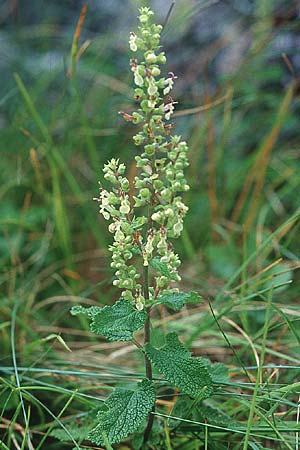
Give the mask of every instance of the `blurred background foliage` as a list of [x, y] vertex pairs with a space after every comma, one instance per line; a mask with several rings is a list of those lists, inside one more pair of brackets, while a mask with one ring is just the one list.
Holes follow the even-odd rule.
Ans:
[[[37, 358], [42, 363], [44, 356], [53, 350], [66, 352], [57, 339], [49, 349], [45, 343], [52, 342], [51, 333], [60, 334], [75, 352], [71, 363], [85, 356], [93, 357], [93, 338], [85, 331], [79, 331], [78, 320], [69, 316], [70, 304], [83, 299], [88, 304], [104, 304], [116, 300], [117, 292], [111, 287], [112, 275], [107, 247], [111, 238], [92, 198], [98, 194], [98, 180], [102, 180], [102, 166], [110, 157], [118, 157], [127, 163], [130, 178], [136, 173], [133, 157], [136, 151], [131, 139], [135, 130], [117, 115], [120, 110], [129, 111], [134, 109], [128, 45], [129, 32], [136, 27], [138, 0], [89, 0], [87, 13], [81, 32], [75, 72], [68, 77], [72, 41], [83, 2], [75, 0], [3, 0], [0, 5], [0, 67], [1, 73], [0, 96], [1, 181], [0, 190], [0, 256], [1, 270], [0, 331], [3, 341], [0, 365], [11, 365], [11, 312], [16, 304], [17, 336], [15, 344], [20, 364], [29, 364]], [[278, 284], [284, 285], [274, 293], [279, 302], [293, 305], [298, 300], [299, 276], [295, 270], [299, 265], [299, 224], [290, 218], [299, 211], [300, 160], [299, 112], [300, 38], [299, 3], [295, 0], [178, 0], [163, 33], [163, 45], [168, 57], [166, 72], [171, 71], [179, 76], [173, 93], [178, 104], [174, 120], [176, 132], [189, 142], [191, 163], [187, 175], [191, 188], [185, 199], [190, 208], [182, 241], [175, 244], [183, 261], [182, 288], [197, 288], [205, 298], [217, 298], [217, 302], [237, 295], [255, 297], [257, 292]], [[247, 331], [257, 331], [265, 319], [263, 312], [238, 316]], [[156, 12], [158, 22], [164, 23], [171, 1], [153, 0], [150, 4]], [[213, 346], [207, 347], [207, 356], [226, 360], [224, 354]], [[236, 287], [226, 284], [235, 273]], [[243, 263], [253, 254], [252, 258], [239, 273]], [[201, 332], [196, 322], [194, 338]], [[295, 282], [287, 289], [286, 283], [291, 279]], [[260, 248], [267, 238], [270, 245]], [[80, 328], [87, 329], [84, 320]], [[188, 329], [184, 321], [181, 330]]]

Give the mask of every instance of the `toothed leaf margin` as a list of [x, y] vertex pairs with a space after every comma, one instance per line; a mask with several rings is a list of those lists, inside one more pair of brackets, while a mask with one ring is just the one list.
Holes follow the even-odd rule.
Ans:
[[150, 344], [146, 344], [145, 349], [147, 355], [152, 363], [165, 378], [179, 388], [181, 392], [196, 397], [200, 400], [209, 397], [213, 392], [213, 382], [205, 360], [199, 357], [192, 357], [190, 353], [179, 340], [176, 333], [171, 333], [166, 336], [166, 343], [162, 348], [157, 349]]
[[75, 315], [80, 313], [84, 313], [92, 319], [90, 326], [92, 332], [102, 335], [111, 341], [128, 341], [133, 339], [133, 333], [139, 330], [143, 327], [147, 317], [146, 310], [139, 311], [135, 309], [131, 302], [125, 299], [121, 299], [112, 306], [108, 305], [102, 308], [97, 307], [85, 308], [78, 306], [72, 308], [71, 313]]
[[155, 402], [155, 393], [153, 381], [146, 379], [138, 384], [138, 389], [134, 391], [133, 390], [117, 389], [108, 397], [101, 409], [97, 414], [98, 424], [88, 435], [88, 439], [97, 445], [105, 445], [103, 437], [104, 435], [111, 444], [119, 442], [130, 434], [135, 432], [151, 411]]

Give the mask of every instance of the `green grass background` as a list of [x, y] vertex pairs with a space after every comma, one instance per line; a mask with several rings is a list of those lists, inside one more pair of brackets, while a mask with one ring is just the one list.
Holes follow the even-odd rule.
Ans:
[[[173, 435], [168, 417], [172, 414], [173, 396], [161, 397], [157, 407], [157, 449], [298, 449], [299, 389], [299, 212], [300, 170], [299, 125], [299, 12], [294, 1], [219, 2], [182, 0], [177, 2], [163, 33], [163, 44], [169, 58], [168, 69], [179, 75], [173, 95], [179, 103], [174, 118], [176, 129], [189, 143], [191, 163], [186, 175], [192, 188], [184, 198], [189, 206], [183, 237], [175, 246], [183, 262], [181, 288], [198, 290], [204, 302], [175, 315], [166, 310], [155, 318], [153, 334], [157, 342], [161, 341], [161, 331], [178, 331], [194, 353], [226, 364], [230, 371], [231, 384], [212, 399], [212, 405], [227, 413], [235, 422], [222, 424], [221, 418], [205, 425], [187, 418]], [[79, 56], [72, 78], [66, 77], [71, 61], [71, 45], [82, 4], [78, 2], [6, 2], [1, 5], [1, 38], [0, 135], [1, 141], [0, 180], [0, 296], [0, 449], [67, 449], [75, 446], [70, 442], [61, 443], [51, 435], [52, 429], [67, 427], [77, 440], [73, 425], [106, 397], [117, 383], [130, 388], [132, 381], [143, 377], [142, 359], [129, 344], [106, 342], [91, 335], [85, 320], [71, 317], [69, 312], [73, 303], [108, 305], [119, 297], [113, 286], [107, 248], [111, 238], [92, 198], [97, 195], [102, 166], [110, 157], [118, 157], [127, 163], [129, 174], [133, 176], [135, 147], [130, 140], [135, 130], [118, 116], [118, 110], [131, 111], [134, 107], [128, 45], [128, 32], [136, 26], [137, 2], [90, 2], [79, 41]], [[169, 5], [154, 1], [160, 21], [166, 16]], [[118, 448], [132, 448], [132, 443], [123, 443]]]

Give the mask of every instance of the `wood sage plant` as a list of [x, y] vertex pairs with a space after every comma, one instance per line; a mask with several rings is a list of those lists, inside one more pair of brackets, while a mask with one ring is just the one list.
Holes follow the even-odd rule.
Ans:
[[213, 366], [206, 359], [192, 356], [174, 332], [166, 334], [164, 346], [156, 349], [151, 338], [151, 318], [157, 306], [162, 305], [177, 312], [188, 302], [199, 302], [200, 298], [196, 292], [180, 292], [178, 288], [180, 260], [173, 247], [173, 241], [181, 235], [183, 228], [183, 221], [188, 209], [181, 195], [190, 190], [183, 171], [188, 166], [187, 143], [172, 131], [171, 117], [176, 103], [171, 94], [176, 76], [170, 71], [167, 76], [162, 76], [162, 68], [166, 63], [166, 55], [161, 49], [160, 39], [163, 26], [154, 23], [152, 10], [144, 6], [140, 10], [138, 31], [130, 33], [129, 44], [133, 55], [130, 64], [135, 86], [134, 98], [138, 105], [134, 113], [119, 112], [125, 120], [139, 126], [133, 140], [139, 151], [135, 157], [137, 172], [132, 186], [126, 176], [126, 166], [118, 159], [113, 159], [103, 166], [104, 178], [111, 187], [100, 186], [99, 205], [101, 214], [109, 223], [108, 228], [113, 237], [113, 242], [109, 249], [112, 254], [111, 266], [115, 272], [114, 286], [120, 289], [120, 299], [112, 306], [84, 308], [78, 305], [71, 310], [73, 314], [84, 313], [91, 319], [91, 331], [113, 341], [133, 341], [145, 361], [145, 378], [131, 390], [116, 388], [97, 412], [93, 427], [86, 437], [95, 444], [111, 448], [111, 444], [118, 443], [133, 433], [140, 436], [135, 448], [147, 448], [151, 441], [151, 432], [156, 412], [155, 403], [158, 391], [162, 389], [161, 382], [153, 380], [153, 367], [169, 383], [193, 402], [196, 398], [198, 403], [211, 396], [224, 375], [224, 369], [217, 364]]

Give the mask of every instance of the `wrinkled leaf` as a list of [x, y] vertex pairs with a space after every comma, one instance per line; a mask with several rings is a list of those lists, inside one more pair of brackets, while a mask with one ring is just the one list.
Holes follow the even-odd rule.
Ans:
[[210, 360], [206, 358], [202, 358], [203, 362], [206, 366], [211, 376], [214, 385], [215, 384], [227, 384], [231, 381], [230, 380], [227, 367], [222, 363], [217, 362], [219, 363], [211, 364]]
[[104, 445], [104, 435], [110, 443], [117, 443], [138, 429], [140, 425], [151, 411], [155, 402], [155, 392], [153, 382], [145, 379], [138, 385], [138, 389], [134, 391], [130, 390], [116, 389], [108, 398], [97, 415], [98, 425], [88, 434], [88, 439], [97, 445]]
[[186, 292], [181, 292], [177, 293], [173, 293], [162, 295], [157, 297], [157, 303], [162, 304], [176, 311], [178, 311], [187, 303], [199, 303], [201, 299], [201, 297], [198, 293], [194, 292], [184, 293]]
[[102, 311], [103, 308], [101, 307], [95, 306], [89, 307], [87, 308], [80, 305], [76, 305], [71, 308], [71, 314], [73, 315], [84, 314], [89, 317], [93, 317], [97, 314]]
[[154, 348], [151, 344], [146, 344], [145, 350], [148, 357], [161, 374], [163, 374], [168, 381], [174, 384], [183, 392], [199, 399], [209, 397], [213, 391], [213, 382], [208, 370], [206, 362], [201, 357], [192, 357], [189, 351], [185, 349], [182, 343], [180, 342], [176, 333], [171, 333], [166, 336], [166, 345], [159, 349]]
[[115, 341], [125, 341], [132, 340], [134, 331], [135, 332], [142, 328], [145, 322], [147, 315], [144, 310], [140, 311], [136, 310], [130, 301], [122, 299], [111, 306], [106, 306], [102, 308], [92, 306], [88, 309], [78, 306], [71, 309], [72, 314], [84, 313], [93, 319], [90, 326], [92, 332], [105, 336], [108, 340]]

